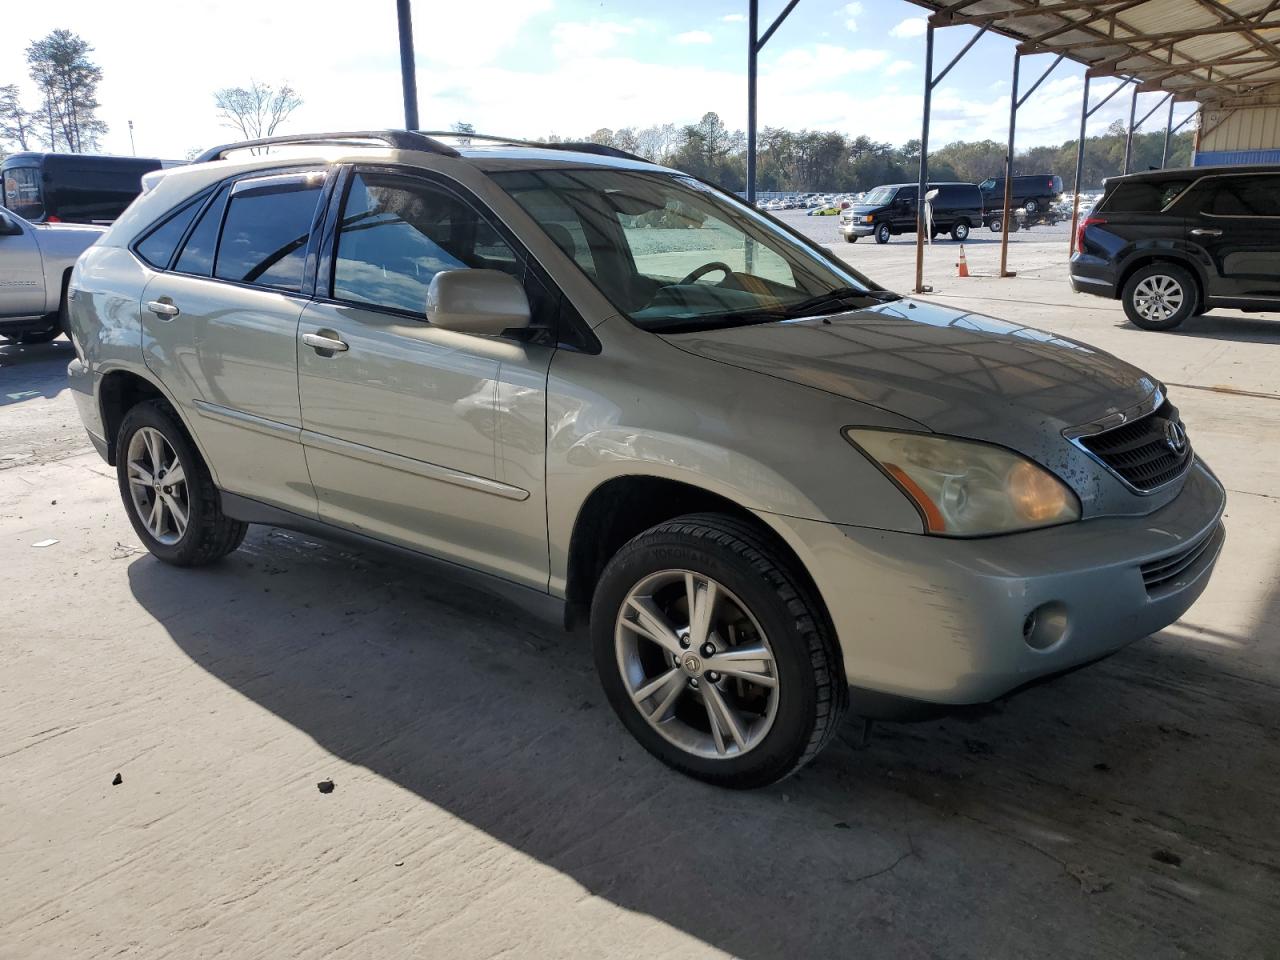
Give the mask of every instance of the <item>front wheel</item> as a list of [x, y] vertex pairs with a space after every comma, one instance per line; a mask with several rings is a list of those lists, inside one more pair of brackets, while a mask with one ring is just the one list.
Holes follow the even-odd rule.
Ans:
[[988, 225], [991, 232], [996, 233], [1001, 232], [1003, 225], [1003, 220], [999, 217], [994, 217], [989, 220]]
[[1037, 200], [1033, 199], [1028, 199], [1024, 205], [1024, 209], [1028, 215], [1033, 215], [1038, 212], [1039, 208]]
[[1168, 330], [1176, 327], [1195, 311], [1198, 301], [1198, 294], [1193, 277], [1183, 268], [1173, 263], [1157, 262], [1141, 268], [1130, 277], [1123, 288], [1122, 301], [1126, 316], [1138, 327], [1149, 330]]
[[848, 243], [856, 243], [858, 239], [857, 235], [849, 234], [844, 237]]
[[204, 463], [172, 410], [162, 401], [146, 401], [131, 408], [123, 419], [117, 438], [117, 477], [124, 505], [137, 535], [151, 553], [163, 561], [179, 566], [199, 566], [208, 564], [235, 550], [243, 541], [248, 525], [223, 515], [219, 494]]
[[953, 240], [962, 242], [969, 236], [970, 228], [967, 222], [959, 222], [952, 227], [950, 234]]
[[882, 223], [875, 228], [875, 239], [878, 244], [887, 244], [892, 236], [891, 229], [887, 223]]
[[812, 758], [832, 738], [849, 699], [833, 631], [819, 602], [764, 532], [721, 513], [682, 516], [649, 529], [625, 545], [606, 566], [592, 602], [591, 631], [596, 667], [609, 701], [626, 728], [654, 756], [681, 772], [714, 784], [735, 788], [758, 788], [786, 777]]

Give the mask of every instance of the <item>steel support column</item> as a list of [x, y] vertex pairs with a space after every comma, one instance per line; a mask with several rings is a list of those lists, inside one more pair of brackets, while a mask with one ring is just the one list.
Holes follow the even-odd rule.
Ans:
[[747, 202], [754, 205], [757, 158], [756, 153], [757, 127], [757, 66], [758, 54], [800, 0], [790, 0], [785, 7], [762, 36], [758, 36], [758, 0], [749, 0], [748, 61], [748, 119], [747, 142]]
[[1128, 174], [1130, 167], [1134, 129], [1134, 122], [1139, 84], [1135, 83], [1133, 89], [1131, 100], [1131, 106], [1129, 114], [1129, 121], [1126, 136], [1122, 174]]
[[1167, 166], [1172, 128], [1175, 102], [1171, 94], [1169, 100], [1168, 114], [1163, 143], [1162, 155], [1160, 167], [1163, 170]]
[[928, 177], [928, 144], [931, 114], [931, 96], [934, 83], [933, 78], [934, 26], [929, 22], [926, 32], [926, 51], [925, 55], [923, 113], [920, 147], [920, 155], [918, 175], [918, 188], [916, 201], [917, 219], [916, 267], [914, 292], [919, 293], [923, 292], [923, 275], [925, 232], [928, 228], [925, 215], [925, 208]]
[[419, 121], [416, 84], [414, 46], [410, 5], [410, 0], [397, 0], [397, 9], [405, 123], [405, 129], [410, 130], [419, 129]]
[[1074, 178], [1072, 215], [1070, 229], [1069, 253], [1075, 253], [1076, 232], [1079, 216], [1079, 195], [1083, 171], [1087, 121], [1089, 114], [1088, 105], [1090, 89], [1090, 75], [1086, 72], [1083, 91], [1079, 134]]
[[1018, 99], [1017, 94], [1019, 82], [1020, 61], [1022, 56], [1021, 52], [1015, 52], [1012, 71], [1010, 116], [1005, 169], [1005, 185], [1003, 203], [1001, 251], [999, 276], [1008, 277], [1013, 275], [1007, 269], [1008, 240], [1010, 231], [1012, 188], [1012, 179], [1014, 175], [1014, 156]]

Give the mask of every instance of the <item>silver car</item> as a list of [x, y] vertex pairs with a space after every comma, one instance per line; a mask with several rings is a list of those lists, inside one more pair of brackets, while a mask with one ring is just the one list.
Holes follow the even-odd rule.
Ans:
[[82, 252], [103, 235], [105, 228], [93, 225], [44, 223], [34, 224], [4, 208], [0, 208], [0, 337], [26, 344], [42, 343], [53, 339], [64, 331], [67, 290], [73, 265]]
[[1223, 542], [1224, 488], [1193, 450], [1177, 411], [1158, 380], [1092, 347], [1025, 326], [898, 296], [734, 196], [676, 171], [594, 145], [539, 147], [473, 138], [458, 149], [423, 134], [396, 131], [293, 138], [266, 155], [222, 147], [188, 166], [149, 176], [148, 189], [80, 261], [71, 282], [74, 392], [93, 443], [117, 471], [124, 505], [142, 543], [164, 562], [205, 565], [237, 549], [249, 523], [266, 523], [395, 547], [471, 571], [588, 629], [601, 682], [621, 721], [648, 751], [684, 773], [730, 787], [762, 786], [794, 772], [828, 742], [844, 714], [902, 718], [984, 701], [1100, 658], [1176, 620], [1203, 591]]

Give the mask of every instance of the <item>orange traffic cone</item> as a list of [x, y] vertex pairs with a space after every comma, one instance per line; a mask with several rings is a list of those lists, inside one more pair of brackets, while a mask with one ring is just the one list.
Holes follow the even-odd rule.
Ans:
[[964, 251], [963, 244], [960, 247], [959, 259], [957, 263], [957, 276], [961, 278], [967, 278], [970, 276]]

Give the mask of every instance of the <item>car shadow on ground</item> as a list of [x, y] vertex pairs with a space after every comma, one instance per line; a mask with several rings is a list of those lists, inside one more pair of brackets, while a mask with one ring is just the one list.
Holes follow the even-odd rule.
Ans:
[[1280, 322], [1229, 311], [1212, 311], [1202, 315], [1189, 318], [1172, 330], [1160, 331], [1145, 331], [1133, 324], [1121, 313], [1115, 326], [1120, 329], [1146, 335], [1198, 338], [1250, 343], [1280, 343]]
[[29, 345], [0, 341], [0, 407], [38, 397], [53, 398], [67, 387], [66, 365], [75, 357], [74, 349], [66, 338], [59, 338], [49, 343]]
[[1177, 949], [1216, 955], [1248, 954], [1266, 939], [1280, 889], [1280, 859], [1272, 802], [1280, 791], [1274, 744], [1280, 712], [1280, 676], [1233, 676], [1226, 641], [1147, 640], [1098, 665], [966, 718], [882, 727], [861, 750], [857, 722], [801, 774], [765, 790], [745, 794], [715, 789], [674, 774], [647, 756], [618, 725], [596, 683], [586, 639], [539, 623], [511, 604], [396, 559], [358, 553], [282, 531], [254, 528], [243, 550], [205, 571], [179, 570], [142, 556], [127, 568], [133, 595], [192, 661], [342, 759], [364, 767], [581, 884], [590, 894], [664, 922], [738, 957], [1062, 955], [1067, 930], [1071, 955], [1137, 956]]

